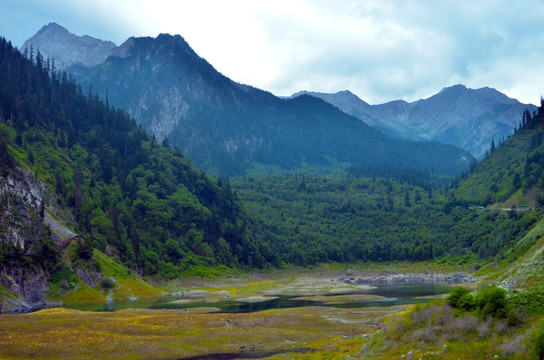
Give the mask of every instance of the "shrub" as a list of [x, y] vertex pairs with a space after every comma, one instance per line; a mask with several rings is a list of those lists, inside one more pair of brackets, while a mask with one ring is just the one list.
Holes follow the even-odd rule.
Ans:
[[115, 283], [115, 279], [114, 279], [110, 277], [105, 277], [107, 278], [103, 278], [99, 283], [99, 287], [102, 289], [111, 289], [114, 287]]
[[514, 338], [509, 341], [504, 342], [499, 348], [501, 353], [504, 357], [511, 357], [517, 354], [519, 359], [520, 354], [526, 354], [526, 347], [524, 343], [524, 337], [525, 336], [521, 335]]
[[431, 323], [432, 319], [431, 308], [429, 307], [424, 307], [420, 305], [422, 304], [417, 304], [413, 311], [411, 313], [410, 311], [410, 316], [411, 320], [414, 325], [428, 324]]
[[536, 354], [539, 359], [544, 360], [544, 324], [538, 331], [535, 337], [535, 341], [534, 348]]
[[506, 308], [506, 290], [494, 287], [484, 288], [475, 298], [476, 305], [479, 310], [482, 317], [484, 318], [488, 316], [499, 317], [506, 317], [507, 313]]
[[455, 320], [455, 324], [454, 325], [457, 331], [459, 331], [464, 334], [473, 331], [478, 327], [479, 323], [478, 319], [473, 316], [474, 315], [469, 314], [466, 314], [461, 317], [459, 317]]
[[78, 259], [82, 259], [86, 261], [90, 260], [92, 258], [93, 254], [93, 249], [91, 245], [90, 246], [90, 241], [91, 240], [79, 237], [76, 240], [76, 249], [74, 255], [75, 255], [72, 259], [73, 262], [77, 261]]
[[469, 293], [467, 293], [461, 297], [458, 302], [458, 308], [469, 312], [475, 309], [476, 305], [475, 299], [473, 295]]
[[453, 289], [450, 293], [446, 300], [447, 300], [448, 304], [452, 306], [454, 308], [458, 308], [460, 299], [465, 295], [469, 294], [469, 290], [462, 286], [457, 286], [453, 288]]
[[50, 284], [55, 284], [59, 283], [64, 280], [67, 282], [71, 281], [75, 281], [77, 279], [77, 275], [69, 268], [63, 263], [60, 263], [57, 267], [55, 272], [49, 277], [48, 282]]

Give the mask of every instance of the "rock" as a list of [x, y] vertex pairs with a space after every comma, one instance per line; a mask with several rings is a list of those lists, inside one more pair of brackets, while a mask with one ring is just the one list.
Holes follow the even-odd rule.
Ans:
[[118, 48], [112, 41], [105, 41], [87, 36], [77, 36], [69, 32], [61, 26], [55, 23], [51, 23], [43, 27], [38, 33], [24, 43], [22, 49], [26, 47], [30, 49], [32, 43], [34, 50], [39, 48], [44, 57], [54, 57], [57, 68], [64, 69], [71, 65], [78, 64], [89, 67], [100, 64]]
[[240, 345], [240, 349], [245, 349], [245, 345]]
[[406, 359], [407, 358], [406, 355], [401, 355], [400, 359], [401, 358], [402, 359]]

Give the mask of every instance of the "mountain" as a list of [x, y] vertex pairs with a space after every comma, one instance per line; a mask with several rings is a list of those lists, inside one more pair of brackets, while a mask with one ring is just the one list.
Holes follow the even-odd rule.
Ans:
[[491, 150], [490, 154], [472, 170], [470, 176], [462, 180], [458, 186], [451, 192], [455, 197], [463, 202], [502, 208], [518, 208], [523, 205], [533, 208], [543, 208], [544, 202], [544, 102], [534, 117], [527, 111], [523, 117], [521, 128], [497, 147]]
[[392, 140], [355, 118], [340, 111], [326, 102], [309, 96], [292, 99], [281, 99], [267, 92], [235, 82], [219, 73], [205, 60], [198, 56], [181, 36], [162, 34], [155, 38], [130, 38], [113, 52], [103, 63], [90, 68], [81, 64], [72, 66], [67, 69], [85, 89], [89, 88], [91, 93], [98, 92], [108, 103], [128, 111], [144, 129], [151, 133], [161, 142], [165, 140], [191, 158], [197, 166], [213, 173], [225, 175], [241, 175], [254, 168], [305, 169], [309, 167], [338, 169], [352, 163], [383, 163], [398, 166], [422, 168], [449, 175], [456, 174], [466, 169], [472, 158], [470, 154], [455, 148], [434, 143], [420, 143]]
[[474, 90], [461, 85], [455, 85], [444, 89], [429, 98], [410, 103], [400, 100], [378, 105], [370, 105], [348, 91], [344, 91], [333, 94], [310, 92], [300, 92], [293, 95], [294, 97], [306, 94], [320, 98], [332, 104], [341, 110], [358, 118], [370, 125], [391, 136], [410, 140], [435, 141], [460, 147], [468, 151], [477, 158], [481, 159], [489, 149], [493, 139], [497, 142], [511, 135], [520, 122], [523, 111], [527, 108], [531, 113], [537, 109], [534, 105], [522, 103], [488, 87]]
[[[44, 298], [64, 299], [79, 289], [104, 300], [99, 291], [108, 288], [122, 293], [128, 299], [131, 289], [147, 293], [151, 290], [137, 278], [136, 274], [174, 278], [186, 271], [193, 273], [215, 266], [261, 268], [276, 262], [277, 257], [258, 236], [252, 236], [246, 215], [228, 181], [211, 178], [193, 166], [190, 160], [177, 150], [161, 145], [142, 129], [123, 111], [111, 108], [97, 98], [83, 95], [80, 88], [64, 74], [60, 77], [37, 58], [29, 60], [4, 38], [0, 38], [0, 69], [15, 69], [0, 72], [0, 305], [6, 292], [25, 298], [30, 304], [25, 309], [41, 303]], [[129, 267], [122, 276], [111, 267]], [[109, 279], [108, 270], [116, 274], [113, 280]]]
[[502, 276], [503, 285], [527, 286], [522, 279], [531, 278], [532, 284], [542, 284], [542, 268], [544, 213], [544, 101], [536, 116], [526, 113], [521, 128], [513, 135], [498, 145], [478, 164], [474, 163], [470, 171], [457, 179], [451, 186], [428, 174], [381, 167], [366, 169], [366, 174], [359, 175], [361, 168], [350, 167], [350, 176], [312, 176], [296, 174], [285, 174], [274, 176], [253, 176], [232, 180], [240, 197], [254, 216], [257, 232], [264, 235], [272, 249], [279, 249], [286, 262], [305, 266], [325, 261], [351, 262], [362, 261], [411, 261], [434, 260], [439, 262], [464, 264], [468, 260], [474, 267], [489, 264], [489, 271], [496, 273], [496, 265], [502, 268], [516, 261], [515, 277]]
[[70, 66], [78, 64], [85, 66], [93, 66], [103, 62], [117, 47], [112, 41], [104, 41], [88, 36], [77, 36], [69, 32], [61, 26], [55, 23], [51, 23], [45, 26], [32, 37], [25, 42], [21, 49], [30, 52], [32, 48], [34, 52], [40, 51], [46, 60], [49, 57], [54, 59], [57, 69], [65, 69]]

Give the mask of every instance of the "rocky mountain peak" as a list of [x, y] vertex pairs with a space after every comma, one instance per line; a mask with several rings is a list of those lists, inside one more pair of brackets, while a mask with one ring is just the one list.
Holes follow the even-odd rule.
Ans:
[[492, 140], [498, 141], [511, 135], [520, 122], [522, 112], [527, 108], [531, 112], [537, 108], [530, 104], [523, 104], [492, 88], [486, 87], [478, 89], [472, 89], [460, 84], [451, 86], [443, 88], [440, 92], [428, 98], [409, 103], [399, 100], [377, 105], [370, 105], [349, 92], [339, 92], [334, 94], [312, 93], [307, 93], [320, 98], [336, 106], [343, 111], [356, 117], [390, 136], [419, 141], [436, 141], [461, 147], [470, 152], [477, 158], [482, 158], [489, 149]]
[[79, 64], [87, 67], [94, 66], [103, 62], [117, 47], [113, 42], [100, 40], [86, 35], [80, 36], [71, 33], [66, 29], [60, 25], [55, 23], [51, 23], [41, 28], [33, 37], [29, 39], [23, 44], [22, 49], [28, 49], [29, 52], [32, 46], [35, 52], [39, 49], [44, 58], [54, 58], [57, 69], [65, 69], [69, 66]]
[[465, 85], [461, 84], [457, 84], [455, 85], [443, 88], [439, 93], [445, 94], [450, 93], [460, 93], [468, 90], [468, 89]]

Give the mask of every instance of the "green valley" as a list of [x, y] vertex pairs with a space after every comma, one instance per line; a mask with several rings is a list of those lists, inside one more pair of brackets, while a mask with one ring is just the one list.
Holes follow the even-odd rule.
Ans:
[[[320, 358], [327, 359], [415, 357], [425, 359], [542, 358], [544, 351], [544, 307], [542, 283], [544, 247], [544, 99], [537, 113], [520, 113], [521, 124], [514, 135], [495, 146], [480, 163], [473, 162], [464, 174], [459, 173], [471, 161], [462, 150], [433, 143], [416, 143], [389, 139], [321, 101], [304, 96], [288, 100], [233, 84], [225, 77], [217, 77], [209, 64], [198, 61], [209, 83], [216, 79], [220, 88], [235, 87], [234, 97], [250, 107], [235, 108], [226, 91], [217, 96], [217, 107], [204, 112], [204, 128], [191, 146], [178, 146], [191, 138], [190, 125], [179, 122], [177, 134], [158, 141], [124, 111], [111, 106], [108, 96], [103, 103], [91, 87], [86, 92], [68, 73], [55, 71], [54, 62], [35, 52], [20, 53], [7, 39], [0, 38], [0, 314], [0, 331], [0, 358], [203, 358]], [[393, 301], [395, 297], [367, 293], [373, 288], [418, 283], [459, 284], [446, 299], [441, 290], [392, 306], [363, 306], [366, 301]], [[168, 295], [173, 309], [126, 309], [110, 313], [70, 310], [61, 306], [154, 299]], [[180, 38], [163, 35], [157, 39], [143, 38], [133, 50], [144, 53], [148, 42], [159, 57], [165, 48], [196, 61], [193, 53]], [[264, 303], [284, 297], [305, 305], [229, 314], [220, 311], [218, 302]], [[279, 130], [267, 146], [245, 150], [236, 141], [251, 145], [241, 132], [252, 125], [260, 135]], [[241, 113], [248, 122], [240, 123], [227, 153], [221, 146], [210, 146]], [[199, 169], [177, 147], [187, 148], [200, 164], [218, 173], [245, 174], [235, 178], [215, 177]], [[130, 68], [123, 59], [110, 60], [108, 71]], [[268, 110], [263, 114], [254, 105], [264, 101]], [[98, 67], [86, 74], [90, 80], [99, 75]], [[118, 89], [111, 97], [117, 101], [123, 92]], [[263, 119], [263, 128], [248, 120]], [[199, 112], [189, 112], [190, 118], [197, 121]], [[350, 146], [334, 147], [342, 139]]]

